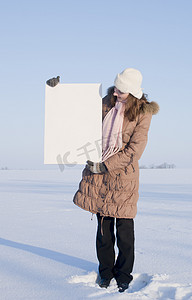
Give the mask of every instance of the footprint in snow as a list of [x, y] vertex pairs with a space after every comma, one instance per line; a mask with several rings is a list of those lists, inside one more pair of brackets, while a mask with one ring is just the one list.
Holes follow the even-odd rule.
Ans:
[[[157, 274], [152, 276], [147, 274], [133, 274], [133, 280], [130, 284], [129, 289], [124, 293], [123, 293], [126, 297], [126, 299], [137, 300], [144, 299], [163, 300], [167, 299], [182, 300], [192, 300], [192, 285], [190, 284], [186, 286], [176, 283], [171, 283], [166, 280], [170, 277], [166, 275], [159, 275]], [[87, 295], [88, 298], [95, 297], [99, 298], [105, 296], [106, 298], [110, 297], [110, 299], [120, 299], [117, 286], [115, 279], [112, 279], [110, 286], [106, 289], [102, 289], [98, 286], [97, 282], [97, 278], [98, 274], [94, 271], [86, 275], [78, 276], [72, 276], [68, 281], [69, 283], [76, 284], [80, 284], [89, 287], [96, 288], [95, 292]], [[118, 292], [118, 298], [116, 297]]]
[[136, 274], [132, 277], [134, 277], [133, 280], [130, 285], [128, 291], [129, 293], [133, 293], [139, 291], [148, 285], [152, 279], [152, 276], [150, 276], [147, 274]]
[[[112, 279], [112, 280], [108, 289], [102, 289], [100, 288], [99, 287], [97, 283], [97, 278], [98, 274], [95, 272], [91, 272], [86, 275], [78, 276], [73, 276], [67, 281], [70, 283], [76, 284], [80, 283], [87, 286], [99, 288], [100, 292], [101, 294], [108, 293], [113, 293], [118, 291], [117, 286], [115, 279]], [[152, 276], [150, 276], [147, 274], [134, 274], [134, 278], [129, 287], [128, 292], [129, 293], [134, 293], [141, 290], [149, 284], [152, 278]]]

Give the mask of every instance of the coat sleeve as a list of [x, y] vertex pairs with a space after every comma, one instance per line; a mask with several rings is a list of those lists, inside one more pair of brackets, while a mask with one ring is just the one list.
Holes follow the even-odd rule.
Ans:
[[105, 161], [104, 162], [109, 172], [120, 168], [124, 168], [130, 164], [131, 164], [134, 159], [139, 160], [146, 146], [148, 138], [148, 133], [151, 121], [152, 115], [153, 114], [148, 113], [147, 114], [141, 115], [139, 116], [137, 124], [131, 137], [128, 143], [124, 149], [116, 154], [110, 157]]

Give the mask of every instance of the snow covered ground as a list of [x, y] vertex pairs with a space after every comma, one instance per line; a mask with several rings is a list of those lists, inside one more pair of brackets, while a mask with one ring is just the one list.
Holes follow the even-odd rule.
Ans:
[[191, 257], [192, 241], [191, 235], [192, 221], [192, 170], [175, 169], [165, 170], [141, 170], [140, 181], [140, 199], [138, 205], [138, 214], [135, 220], [136, 244], [136, 256], [133, 274], [134, 278], [128, 290], [121, 295], [118, 291], [114, 279], [108, 289], [102, 289], [95, 283], [97, 275], [97, 262], [95, 248], [96, 220], [95, 215], [91, 221], [91, 214], [82, 210], [74, 205], [72, 201], [73, 195], [77, 189], [81, 174], [82, 167], [65, 168], [63, 172], [59, 170], [14, 170], [0, 171], [0, 289], [0, 300], [26, 300], [101, 299], [136, 299], [141, 300], [154, 299], [192, 299], [192, 261]]

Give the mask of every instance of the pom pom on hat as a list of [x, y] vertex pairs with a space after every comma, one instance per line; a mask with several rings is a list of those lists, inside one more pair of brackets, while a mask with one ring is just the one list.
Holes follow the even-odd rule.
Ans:
[[135, 69], [131, 68], [127, 68], [122, 72], [118, 74], [117, 75], [114, 82], [116, 88], [122, 92], [123, 93], [130, 93], [134, 96], [140, 100], [143, 94], [141, 87], [142, 80], [142, 76], [141, 72]]

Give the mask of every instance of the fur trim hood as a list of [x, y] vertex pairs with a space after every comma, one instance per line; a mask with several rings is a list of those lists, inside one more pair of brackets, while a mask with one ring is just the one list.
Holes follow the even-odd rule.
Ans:
[[142, 111], [144, 114], [147, 113], [152, 113], [152, 115], [154, 115], [158, 113], [160, 108], [159, 107], [158, 103], [157, 103], [153, 101], [152, 102], [144, 103], [143, 106]]
[[[152, 113], [150, 114], [154, 115], [158, 113], [160, 108], [157, 102], [151, 101], [153, 102], [148, 102], [148, 100], [145, 104], [144, 102], [141, 109], [141, 113], [145, 114], [148, 113]], [[109, 87], [107, 91], [107, 95], [110, 99], [113, 94], [114, 90], [114, 86], [110, 87]]]

